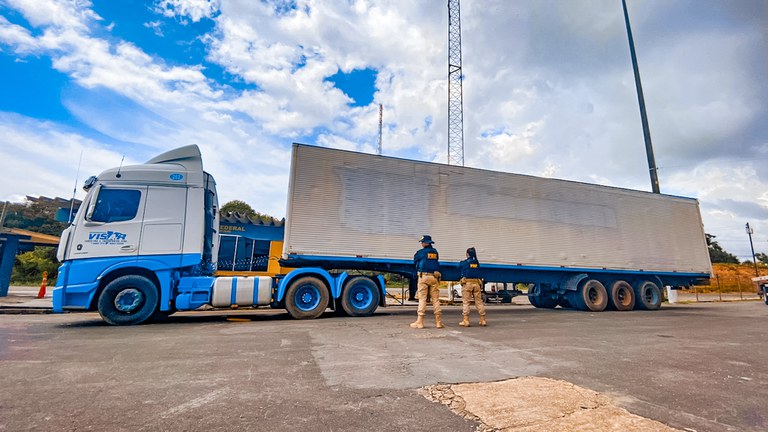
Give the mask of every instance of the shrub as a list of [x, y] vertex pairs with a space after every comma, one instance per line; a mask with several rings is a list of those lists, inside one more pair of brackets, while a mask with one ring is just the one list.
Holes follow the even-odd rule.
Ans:
[[43, 276], [43, 272], [47, 271], [48, 275], [49, 285], [52, 285], [57, 275], [58, 263], [55, 256], [56, 250], [50, 247], [35, 247], [35, 249], [18, 255], [11, 276], [11, 283], [18, 285], [31, 284], [35, 285], [40, 283]]

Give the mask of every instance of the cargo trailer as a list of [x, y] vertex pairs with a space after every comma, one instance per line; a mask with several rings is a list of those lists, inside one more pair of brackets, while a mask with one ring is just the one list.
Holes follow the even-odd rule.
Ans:
[[57, 256], [62, 263], [54, 295], [54, 310], [97, 310], [110, 324], [136, 324], [183, 310], [193, 310], [206, 305], [217, 308], [268, 306], [285, 309], [296, 319], [316, 318], [329, 308], [351, 316], [368, 316], [385, 303], [386, 289], [383, 274], [394, 273], [414, 278], [413, 256], [422, 233], [435, 237], [444, 281], [458, 281], [458, 264], [468, 246], [477, 248], [485, 281], [526, 284], [532, 305], [542, 308], [565, 306], [592, 311], [660, 308], [663, 286], [679, 287], [708, 282], [711, 267], [697, 200], [583, 183], [415, 161], [304, 145], [293, 144], [284, 239], [271, 242], [268, 271], [257, 273], [224, 273], [216, 268], [219, 234], [218, 195], [213, 177], [202, 169], [202, 157], [197, 146], [186, 146], [158, 156], [144, 164], [110, 169], [86, 181], [87, 196], [73, 222], [63, 233]]

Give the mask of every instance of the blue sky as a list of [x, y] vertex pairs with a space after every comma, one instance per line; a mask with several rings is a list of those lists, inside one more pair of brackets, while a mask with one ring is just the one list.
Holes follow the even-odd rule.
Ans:
[[[284, 216], [290, 146], [293, 141], [374, 153], [378, 143], [378, 104], [384, 107], [384, 154], [445, 163], [447, 142], [447, 9], [444, 1], [370, 0], [317, 1], [153, 0], [144, 1], [0, 0], [0, 148], [0, 199], [19, 200], [26, 195], [70, 196], [82, 152], [81, 178], [118, 164], [124, 154], [128, 163], [140, 162], [171, 148], [196, 142], [203, 150], [206, 169], [216, 176], [223, 199], [244, 199], [263, 212]], [[466, 165], [475, 167], [649, 190], [647, 167], [620, 0], [546, 0], [523, 2], [465, 0], [462, 4]], [[767, 45], [768, 11], [763, 0], [628, 0], [663, 193], [698, 197], [706, 230], [743, 259], [750, 254], [743, 223], [754, 225], [757, 251], [768, 251], [768, 122]]]

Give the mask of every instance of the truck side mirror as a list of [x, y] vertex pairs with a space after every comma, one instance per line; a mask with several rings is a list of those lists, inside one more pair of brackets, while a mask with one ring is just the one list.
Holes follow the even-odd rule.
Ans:
[[97, 185], [95, 189], [93, 190], [86, 214], [85, 215], [85, 221], [91, 221], [96, 205], [98, 201], [98, 196], [102, 185]]

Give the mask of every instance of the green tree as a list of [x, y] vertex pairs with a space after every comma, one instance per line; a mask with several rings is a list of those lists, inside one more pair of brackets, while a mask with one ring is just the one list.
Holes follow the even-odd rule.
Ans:
[[254, 216], [256, 212], [250, 205], [243, 201], [239, 200], [233, 200], [224, 204], [221, 208], [221, 213], [227, 215], [236, 212], [242, 215], [250, 217]]
[[709, 234], [705, 233], [707, 243], [711, 262], [715, 263], [719, 263], [738, 264], [739, 262], [738, 258], [734, 255], [726, 251], [720, 246], [716, 240], [714, 240], [716, 236]]
[[230, 215], [236, 212], [251, 219], [260, 220], [265, 223], [276, 223], [280, 220], [272, 216], [255, 211], [249, 204], [241, 200], [233, 200], [226, 203], [221, 207], [220, 211], [222, 215]]
[[6, 208], [5, 216], [3, 222], [3, 227], [23, 229], [49, 235], [60, 236], [62, 231], [66, 228], [67, 224], [55, 220], [55, 215], [59, 208], [57, 204], [53, 203], [25, 201], [21, 203], [9, 203]]
[[35, 247], [34, 250], [20, 254], [16, 258], [11, 277], [12, 284], [31, 284], [35, 285], [40, 283], [44, 272], [48, 272], [48, 282], [51, 286], [57, 277], [58, 264], [55, 257], [56, 249], [49, 247]]
[[759, 252], [755, 254], [755, 257], [758, 263], [766, 265], [768, 265], [768, 255], [764, 253]]

